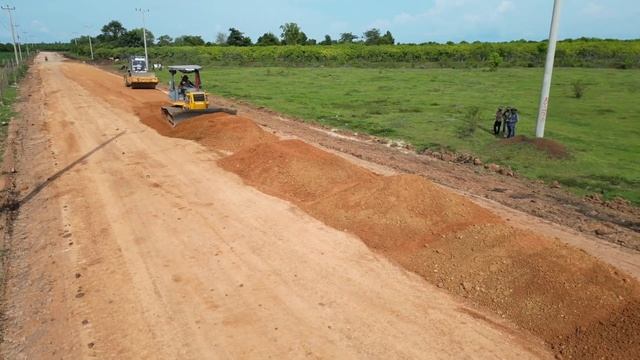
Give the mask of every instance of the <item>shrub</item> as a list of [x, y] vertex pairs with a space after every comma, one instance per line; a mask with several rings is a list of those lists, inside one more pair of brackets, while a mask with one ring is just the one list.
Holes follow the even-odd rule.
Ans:
[[497, 71], [498, 67], [502, 64], [503, 60], [503, 58], [496, 52], [494, 52], [490, 54], [489, 59], [489, 66], [491, 71]]
[[469, 108], [457, 130], [457, 135], [459, 139], [464, 139], [472, 137], [475, 133], [480, 123], [480, 109], [475, 106]]
[[574, 97], [577, 99], [581, 99], [584, 95], [587, 85], [580, 79], [576, 80], [571, 83]]

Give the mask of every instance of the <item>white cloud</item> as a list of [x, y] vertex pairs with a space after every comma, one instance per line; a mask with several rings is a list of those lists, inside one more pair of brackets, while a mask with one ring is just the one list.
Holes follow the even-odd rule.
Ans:
[[393, 22], [397, 24], [405, 24], [410, 23], [416, 21], [417, 17], [417, 16], [409, 14], [405, 12], [399, 14], [394, 17]]
[[34, 20], [30, 22], [32, 23], [31, 24], [30, 28], [38, 32], [45, 33], [49, 33], [50, 31], [46, 25], [38, 20]]
[[591, 17], [603, 17], [607, 16], [611, 13], [610, 12], [607, 7], [599, 3], [595, 2], [591, 2], [587, 3], [585, 7], [581, 10], [582, 14]]
[[510, 11], [514, 8], [514, 5], [512, 1], [504, 0], [498, 6], [496, 10], [497, 10], [497, 13], [502, 14], [506, 13]]

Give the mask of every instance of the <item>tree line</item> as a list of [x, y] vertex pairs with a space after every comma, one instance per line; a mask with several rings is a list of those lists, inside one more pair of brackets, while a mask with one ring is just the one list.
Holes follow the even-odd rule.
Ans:
[[[281, 31], [279, 36], [271, 32], [264, 33], [254, 44], [252, 39], [236, 28], [230, 28], [227, 34], [221, 32], [216, 35], [215, 42], [206, 42], [200, 35], [184, 35], [174, 38], [168, 35], [161, 35], [156, 39], [151, 30], [146, 32], [148, 46], [202, 46], [206, 45], [235, 46], [254, 46], [303, 45], [326, 45], [359, 43], [367, 45], [395, 45], [395, 40], [391, 32], [387, 31], [383, 35], [380, 29], [374, 28], [366, 31], [360, 36], [350, 33], [342, 33], [339, 38], [335, 40], [329, 35], [325, 35], [324, 39], [319, 42], [308, 37], [297, 23], [286, 23], [279, 27]], [[139, 28], [128, 30], [118, 20], [113, 20], [101, 27], [101, 34], [92, 39], [97, 47], [138, 47], [143, 46], [143, 30]], [[70, 41], [71, 45], [88, 42], [88, 36], [81, 36]]]
[[[155, 60], [165, 62], [198, 62], [202, 64], [265, 66], [339, 66], [430, 67], [487, 67], [493, 70], [503, 67], [536, 67], [544, 65], [548, 42], [520, 40], [498, 43], [472, 42], [447, 43], [397, 44], [392, 34], [388, 31], [384, 33], [378, 29], [371, 29], [359, 36], [352, 33], [343, 33], [335, 40], [328, 35], [320, 42], [309, 38], [297, 23], [285, 23], [280, 28], [280, 35], [268, 32], [259, 37], [255, 43], [241, 31], [231, 27], [227, 33], [218, 33], [214, 42], [207, 42], [199, 35], [184, 35], [174, 38], [164, 34], [156, 38], [151, 31], [146, 32], [150, 56]], [[640, 40], [627, 40], [581, 38], [559, 41], [556, 57], [556, 66], [579, 67], [640, 68]], [[97, 59], [120, 58], [141, 53], [143, 42], [143, 34], [140, 28], [128, 30], [119, 21], [113, 20], [103, 26], [99, 35], [92, 38], [95, 54]], [[89, 56], [88, 36], [71, 39], [70, 43], [40, 44], [36, 47], [45, 50], [68, 51], [81, 56]], [[0, 51], [14, 51], [11, 44], [0, 44]]]
[[[362, 44], [339, 44], [328, 46], [282, 45], [264, 46], [154, 46], [149, 48], [149, 56], [155, 61], [166, 63], [198, 63], [202, 65], [279, 66], [347, 66], [370, 67], [470, 68], [479, 67], [497, 70], [502, 67], [540, 67], [544, 65], [547, 49], [547, 42], [516, 41], [503, 43], [461, 43], [453, 44], [391, 45], [369, 46]], [[640, 67], [640, 40], [573, 40], [559, 42], [556, 54], [556, 65], [563, 67], [590, 67], [627, 69]], [[141, 47], [102, 47], [94, 50], [97, 59], [124, 58], [144, 52]], [[86, 46], [78, 49], [77, 54], [87, 57], [90, 49]]]

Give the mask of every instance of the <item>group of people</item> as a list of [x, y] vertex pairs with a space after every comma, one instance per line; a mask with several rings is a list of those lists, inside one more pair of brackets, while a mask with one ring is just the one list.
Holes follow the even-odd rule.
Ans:
[[516, 129], [516, 125], [519, 120], [519, 116], [518, 109], [509, 107], [504, 108], [498, 108], [495, 119], [493, 132], [497, 137], [501, 133], [507, 138], [511, 138], [515, 136]]

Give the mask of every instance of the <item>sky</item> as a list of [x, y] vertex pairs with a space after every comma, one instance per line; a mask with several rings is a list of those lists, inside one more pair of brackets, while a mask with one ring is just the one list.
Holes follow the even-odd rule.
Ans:
[[[477, 41], [541, 40], [548, 36], [553, 0], [401, 0], [376, 2], [368, 0], [237, 0], [233, 1], [195, 0], [186, 1], [150, 0], [4, 0], [8, 5], [16, 7], [14, 18], [23, 42], [65, 42], [81, 34], [98, 35], [102, 26], [111, 20], [120, 20], [127, 29], [142, 27], [141, 13], [135, 11], [136, 6], [148, 10], [147, 27], [157, 37], [164, 34], [174, 37], [185, 34], [200, 35], [207, 41], [214, 41], [218, 32], [228, 32], [229, 27], [235, 27], [255, 40], [266, 31], [280, 35], [279, 26], [287, 22], [296, 22], [310, 38], [322, 40], [327, 33], [336, 40], [340, 33], [349, 32], [359, 35], [371, 28], [391, 31], [397, 41], [402, 43]], [[631, 39], [640, 38], [640, 0], [563, 0], [560, 34], [560, 38], [593, 37]], [[7, 11], [0, 13], [0, 42], [9, 42], [11, 38]], [[189, 4], [188, 8], [177, 4]]]

